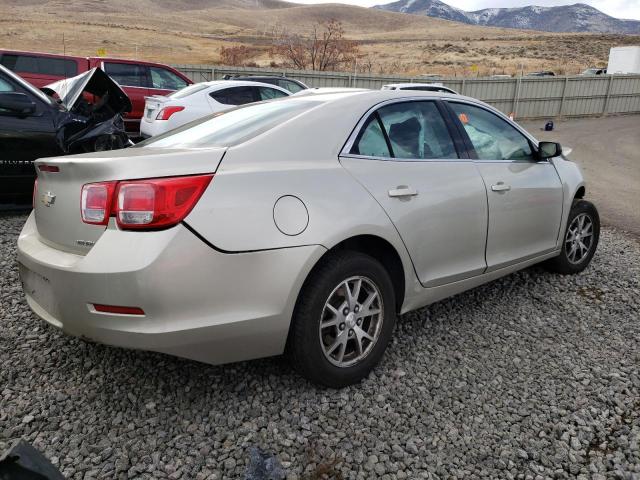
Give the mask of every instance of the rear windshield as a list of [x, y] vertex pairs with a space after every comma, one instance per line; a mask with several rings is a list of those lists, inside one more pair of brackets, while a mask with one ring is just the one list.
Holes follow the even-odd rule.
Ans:
[[188, 96], [203, 90], [210, 87], [207, 83], [196, 83], [181, 89], [170, 94], [168, 97], [175, 99], [180, 99]]
[[172, 148], [205, 148], [217, 146], [230, 146], [239, 144], [257, 136], [294, 117], [322, 103], [320, 100], [298, 99], [287, 98], [263, 103], [257, 103], [240, 107], [200, 119], [168, 132], [140, 143], [135, 147]]

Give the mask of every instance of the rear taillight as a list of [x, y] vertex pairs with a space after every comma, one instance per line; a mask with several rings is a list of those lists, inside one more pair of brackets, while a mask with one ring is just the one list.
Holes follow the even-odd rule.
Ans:
[[107, 225], [110, 217], [114, 193], [117, 182], [102, 182], [100, 183], [85, 184], [82, 188], [81, 195], [81, 214], [83, 222], [96, 225]]
[[32, 208], [34, 209], [36, 208], [37, 190], [37, 188], [38, 182], [37, 177], [34, 182], [34, 185], [32, 197]]
[[186, 108], [183, 106], [168, 106], [161, 109], [156, 117], [156, 120], [168, 120], [172, 115], [176, 113], [184, 110]]
[[123, 229], [147, 229], [166, 228], [177, 224], [190, 212], [212, 179], [214, 175], [200, 175], [195, 176], [164, 178], [119, 183], [117, 191], [116, 218], [119, 227]]
[[[86, 223], [106, 225], [110, 215], [115, 215], [117, 224], [123, 230], [160, 229], [172, 227], [184, 219], [193, 208], [213, 178], [213, 174], [114, 182], [107, 182], [84, 185], [82, 191], [82, 219]], [[103, 220], [98, 222], [101, 214], [105, 214]], [[99, 209], [105, 205], [105, 212]]]

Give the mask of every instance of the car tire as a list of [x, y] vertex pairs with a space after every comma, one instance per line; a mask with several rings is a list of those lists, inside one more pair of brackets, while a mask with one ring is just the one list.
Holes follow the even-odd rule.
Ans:
[[396, 319], [396, 300], [390, 276], [380, 262], [366, 254], [353, 251], [339, 251], [330, 254], [312, 271], [301, 290], [294, 312], [288, 340], [287, 349], [294, 367], [306, 378], [314, 383], [334, 388], [339, 388], [359, 382], [378, 364], [391, 338]]
[[[549, 270], [561, 274], [573, 274], [581, 272], [588, 266], [597, 248], [600, 231], [600, 221], [597, 209], [591, 202], [583, 200], [575, 200], [570, 211], [566, 228], [563, 235], [562, 248], [560, 255], [545, 262], [544, 266]], [[589, 241], [584, 241], [585, 237]]]

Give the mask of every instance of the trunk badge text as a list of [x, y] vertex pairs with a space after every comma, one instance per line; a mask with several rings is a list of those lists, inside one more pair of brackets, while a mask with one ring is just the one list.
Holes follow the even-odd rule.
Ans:
[[55, 203], [56, 195], [50, 192], [47, 192], [41, 196], [41, 201], [46, 207], [50, 207], [51, 206]]
[[76, 240], [76, 244], [77, 244], [80, 246], [88, 247], [92, 247], [95, 243], [96, 242], [85, 240]]

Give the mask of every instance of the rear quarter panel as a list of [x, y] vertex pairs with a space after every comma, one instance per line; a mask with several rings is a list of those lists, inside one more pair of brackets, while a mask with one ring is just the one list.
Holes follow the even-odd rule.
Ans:
[[[314, 114], [303, 115], [245, 143], [228, 149], [208, 189], [185, 221], [215, 248], [230, 252], [250, 251], [308, 245], [322, 245], [329, 249], [344, 240], [362, 234], [375, 235], [389, 242], [397, 251], [403, 262], [407, 287], [415, 282], [413, 267], [400, 237], [384, 211], [371, 195], [340, 164], [338, 158], [339, 152], [358, 120], [366, 110], [344, 108], [338, 111], [328, 108]], [[302, 201], [308, 213], [308, 223], [302, 234], [288, 235], [279, 230], [274, 219], [274, 207], [279, 198], [287, 195], [294, 196]]]

